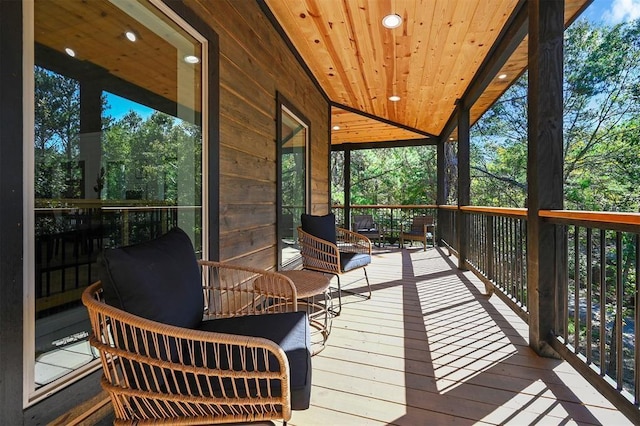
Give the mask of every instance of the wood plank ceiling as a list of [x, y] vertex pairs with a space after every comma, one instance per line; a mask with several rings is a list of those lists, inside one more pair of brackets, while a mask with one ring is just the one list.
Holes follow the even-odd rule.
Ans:
[[[339, 126], [339, 130], [332, 130], [332, 144], [382, 142], [440, 136], [448, 121], [454, 112], [456, 100], [462, 97], [518, 4], [519, 0], [289, 0], [264, 0], [266, 4], [332, 103], [332, 127]], [[471, 109], [471, 119], [473, 124], [527, 68], [527, 43], [526, 36]], [[565, 21], [572, 22], [590, 0], [565, 0]], [[403, 21], [400, 27], [390, 30], [381, 25], [383, 17], [389, 14], [401, 15]], [[396, 103], [388, 99], [393, 95], [401, 97]]]

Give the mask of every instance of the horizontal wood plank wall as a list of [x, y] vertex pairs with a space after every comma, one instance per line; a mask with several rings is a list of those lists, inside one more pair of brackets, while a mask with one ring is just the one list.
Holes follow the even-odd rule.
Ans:
[[220, 182], [220, 260], [273, 269], [277, 263], [276, 214], [276, 91], [280, 92], [311, 121], [312, 211], [317, 214], [327, 213], [329, 196], [328, 142], [329, 108], [323, 96], [309, 79], [277, 32], [254, 1], [200, 0], [186, 0], [186, 4], [208, 23], [219, 36], [220, 54], [220, 170], [211, 172], [219, 174]]

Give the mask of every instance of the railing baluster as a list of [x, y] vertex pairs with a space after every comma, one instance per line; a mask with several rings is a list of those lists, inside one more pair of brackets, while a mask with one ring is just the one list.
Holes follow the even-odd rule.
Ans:
[[528, 295], [526, 291], [527, 281], [527, 222], [524, 220], [520, 220], [520, 292], [522, 295], [522, 302], [524, 306], [529, 306], [528, 299]]
[[494, 281], [495, 277], [495, 272], [494, 249], [495, 246], [494, 241], [494, 227], [495, 217], [488, 214], [487, 219], [487, 251], [487, 267], [486, 269], [487, 277], [490, 281]]
[[562, 298], [559, 302], [562, 307], [562, 315], [558, 320], [560, 321], [558, 325], [562, 331], [562, 336], [566, 345], [569, 340], [569, 228], [565, 226], [556, 225], [556, 232], [562, 232], [562, 247], [558, 250], [562, 250], [562, 256], [559, 257], [558, 262], [560, 262], [563, 280], [560, 284], [563, 287], [560, 289]]
[[587, 258], [586, 262], [587, 266], [586, 277], [586, 347], [585, 349], [586, 361], [587, 365], [592, 363], [592, 283], [592, 228], [588, 227], [586, 230], [586, 252]]
[[579, 315], [580, 303], [580, 262], [579, 239], [579, 234], [580, 228], [576, 225], [574, 228], [574, 309], [574, 349], [575, 353], [579, 353], [579, 348], [580, 344], [579, 341], [580, 319]]
[[622, 390], [624, 381], [623, 380], [623, 354], [624, 352], [622, 334], [623, 336], [623, 310], [624, 290], [622, 272], [623, 260], [622, 234], [619, 230], [616, 234], [616, 296], [615, 341], [616, 367], [616, 375], [617, 389]]
[[604, 376], [606, 372], [606, 235], [605, 230], [601, 229], [600, 232], [600, 284], [600, 302], [599, 310], [600, 316], [599, 339], [600, 361], [600, 375]]
[[634, 298], [635, 302], [634, 329], [634, 401], [636, 405], [640, 403], [640, 350], [638, 347], [640, 340], [640, 273], [640, 235], [636, 234], [634, 238], [635, 244], [635, 289]]
[[500, 288], [504, 289], [504, 278], [503, 280], [504, 264], [503, 252], [504, 236], [503, 217], [498, 217], [498, 261], [498, 284]]
[[516, 255], [515, 246], [515, 222], [513, 218], [508, 218], [509, 223], [510, 239], [509, 245], [510, 259], [510, 285], [512, 294], [516, 295], [517, 293], [516, 270], [516, 264], [515, 253]]

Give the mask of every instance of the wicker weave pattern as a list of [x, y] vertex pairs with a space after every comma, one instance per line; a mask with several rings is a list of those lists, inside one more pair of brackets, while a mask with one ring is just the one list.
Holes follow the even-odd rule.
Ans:
[[302, 228], [298, 226], [298, 233], [303, 261], [304, 268], [334, 274], [342, 274], [339, 253], [344, 252], [362, 253], [371, 255], [371, 242], [368, 238], [361, 235], [343, 228], [336, 228], [337, 245], [316, 237], [302, 230]]
[[[100, 351], [104, 375], [101, 383], [111, 396], [117, 424], [137, 423], [196, 424], [257, 421], [275, 419], [290, 420], [289, 365], [284, 351], [272, 341], [260, 338], [193, 330], [166, 325], [139, 317], [105, 304], [101, 299], [102, 285], [98, 282], [86, 289], [81, 298], [88, 310], [93, 332], [89, 342]], [[204, 318], [222, 318], [243, 315], [291, 311], [297, 310], [295, 285], [286, 277], [276, 273], [206, 261], [201, 261], [206, 309]], [[272, 372], [274, 365], [269, 365], [272, 359], [276, 360], [280, 370]], [[253, 286], [256, 279], [260, 279], [260, 285]]]

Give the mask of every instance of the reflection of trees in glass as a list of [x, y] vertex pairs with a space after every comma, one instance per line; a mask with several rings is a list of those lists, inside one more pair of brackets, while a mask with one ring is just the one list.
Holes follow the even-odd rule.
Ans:
[[[102, 193], [104, 199], [119, 199], [134, 198], [165, 201], [175, 205], [178, 197], [178, 171], [182, 163], [194, 164], [197, 169], [192, 185], [180, 186], [181, 197], [199, 202], [201, 195], [200, 187], [201, 163], [201, 134], [199, 126], [191, 124], [157, 111], [145, 120], [133, 110], [119, 120], [109, 117], [104, 118], [102, 159], [106, 174]], [[82, 181], [84, 171], [79, 161], [80, 113], [80, 89], [79, 82], [36, 66], [35, 71], [35, 120], [34, 124], [35, 196], [42, 199], [63, 198], [82, 198]], [[107, 106], [103, 97], [103, 108]]]
[[282, 171], [282, 201], [284, 209], [291, 208], [295, 209], [292, 214], [298, 213], [299, 210], [304, 212], [305, 200], [305, 174], [304, 153], [302, 148], [297, 149], [290, 149], [288, 153], [285, 149], [281, 157]]
[[[145, 120], [133, 110], [118, 120], [114, 121], [103, 131], [103, 161], [106, 171], [103, 198], [108, 200], [129, 199], [160, 200], [172, 205], [178, 204], [178, 197], [199, 203], [201, 198], [200, 184], [201, 180], [201, 132], [199, 126], [191, 124], [159, 112], [155, 112]], [[193, 179], [193, 185], [180, 185], [180, 194], [178, 189], [180, 164], [195, 164], [195, 176], [189, 175], [189, 180]]]
[[47, 70], [36, 66], [34, 71], [35, 83], [34, 157], [35, 161], [35, 198], [75, 198], [79, 197], [82, 191], [81, 187], [82, 171], [77, 164], [79, 135], [80, 111], [80, 90], [78, 82]]

